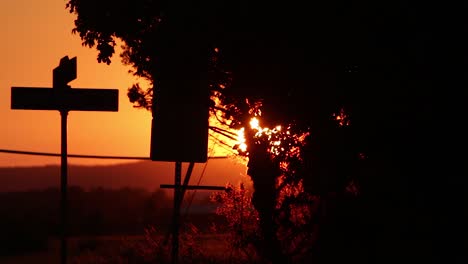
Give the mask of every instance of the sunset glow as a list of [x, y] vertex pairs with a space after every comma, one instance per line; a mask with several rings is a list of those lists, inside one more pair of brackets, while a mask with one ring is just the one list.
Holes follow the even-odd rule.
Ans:
[[253, 118], [252, 118], [250, 122], [249, 122], [252, 129], [256, 129], [259, 130], [260, 128], [259, 124], [259, 120], [255, 117]]
[[[86, 88], [119, 89], [119, 112], [93, 112], [77, 111], [69, 113], [68, 122], [68, 143], [69, 153], [77, 154], [148, 157], [151, 127], [151, 112], [133, 108], [126, 95], [128, 87], [135, 81], [135, 77], [128, 73], [129, 67], [122, 64], [117, 56], [110, 65], [98, 63], [96, 59], [97, 51], [82, 46], [79, 36], [71, 34], [74, 18], [65, 9], [65, 2], [52, 0], [36, 1], [0, 1], [0, 22], [4, 25], [0, 30], [3, 40], [0, 44], [3, 54], [0, 64], [0, 118], [5, 125], [0, 130], [0, 149], [18, 150], [55, 153], [60, 153], [60, 116], [58, 111], [34, 111], [10, 109], [11, 87], [52, 87], [52, 70], [56, 67], [63, 56], [77, 57], [77, 78], [68, 84], [73, 88]], [[0, 166], [28, 166], [60, 163], [60, 159], [55, 157], [22, 155], [0, 153]], [[126, 162], [121, 160], [93, 159], [85, 159], [71, 158], [70, 164], [109, 164]], [[121, 44], [117, 43], [117, 53]]]
[[[78, 35], [73, 35], [71, 31], [74, 26], [74, 17], [65, 10], [65, 2], [49, 0], [40, 1], [22, 0], [20, 1], [0, 1], [0, 21], [4, 26], [0, 28], [0, 32], [4, 40], [0, 44], [0, 48], [4, 51], [0, 67], [0, 106], [0, 118], [5, 125], [0, 130], [0, 149], [55, 153], [60, 153], [60, 116], [58, 111], [27, 111], [10, 109], [10, 86], [27, 87], [52, 87], [52, 70], [56, 67], [63, 56], [77, 57], [77, 79], [69, 83], [72, 88], [99, 88], [119, 89], [119, 113], [105, 112], [71, 112], [68, 119], [69, 130], [68, 137], [69, 153], [75, 154], [144, 157], [149, 155], [152, 112], [133, 107], [126, 95], [128, 88], [137, 81], [146, 88], [148, 83], [128, 73], [130, 67], [122, 64], [119, 57], [115, 57], [110, 65], [96, 62], [97, 51], [83, 46]], [[28, 166], [60, 163], [60, 159], [55, 157], [7, 154], [0, 152], [0, 166]], [[87, 159], [71, 158], [69, 163], [92, 165], [122, 163], [127, 161], [104, 159]], [[226, 151], [217, 144], [211, 154], [213, 156], [225, 156]], [[116, 43], [116, 54], [121, 52], [121, 43]]]
[[312, 3], [257, 1], [203, 1], [174, 3], [152, 0], [118, 1], [72, 0], [0, 0], [0, 48], [3, 54], [0, 64], [0, 203], [0, 263], [158, 263], [163, 264], [218, 263], [313, 263], [318, 264], [399, 262], [405, 259], [417, 263], [466, 263], [466, 194], [463, 173], [466, 169], [464, 141], [467, 133], [459, 116], [466, 111], [464, 64], [466, 23], [463, 9], [450, 12], [451, 5], [369, 1], [332, 1]]
[[[306, 138], [311, 133], [307, 132], [298, 134], [294, 134], [290, 132], [291, 126], [284, 129], [279, 125], [278, 125], [272, 129], [264, 127], [261, 127], [259, 117], [252, 117], [249, 122], [250, 128], [247, 128], [255, 132], [254, 137], [256, 139], [268, 141], [270, 148], [268, 149], [269, 153], [275, 156], [283, 154], [292, 157], [299, 157], [300, 153], [300, 149], [299, 146], [303, 144]], [[237, 131], [237, 141], [234, 148], [238, 150], [239, 154], [248, 155], [248, 148], [245, 131], [247, 129], [243, 127]], [[287, 168], [287, 164], [285, 162], [281, 167]]]

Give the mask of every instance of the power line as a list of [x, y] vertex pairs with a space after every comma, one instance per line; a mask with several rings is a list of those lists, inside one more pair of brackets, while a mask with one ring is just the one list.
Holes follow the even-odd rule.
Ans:
[[[194, 197], [197, 191], [197, 189], [195, 189], [191, 196], [185, 209], [185, 213], [184, 217], [186, 217], [194, 199]], [[200, 175], [197, 183], [196, 186], [200, 186], [200, 183], [205, 173], [208, 163], [209, 162], [206, 162]], [[214, 150], [217, 142], [215, 141], [212, 146], [211, 150], [208, 152], [212, 153]], [[214, 137], [215, 139], [219, 140], [218, 138], [210, 134], [210, 136]]]
[[[134, 160], [150, 160], [150, 157], [122, 156], [118, 156], [96, 155], [74, 154], [69, 154], [66, 156], [73, 158], [78, 158], [101, 159], [111, 159]], [[18, 150], [4, 149], [0, 149], [0, 153], [4, 153], [24, 155], [46, 156], [59, 157], [62, 155], [60, 153], [40, 152]], [[219, 128], [215, 127], [208, 127], [213, 131], [231, 139], [234, 139], [233, 135], [236, 135], [233, 132]], [[210, 133], [209, 136], [210, 136], [217, 140], [220, 146], [232, 152], [230, 146]], [[229, 156], [216, 156], [214, 157], [208, 157], [208, 159], [225, 159]]]
[[[103, 159], [115, 159], [136, 160], [150, 160], [150, 158], [148, 157], [124, 156], [115, 156], [97, 155], [93, 155], [73, 154], [68, 154], [68, 157], [75, 158], [82, 158]], [[62, 155], [59, 153], [37, 152], [29, 151], [14, 150], [4, 149], [0, 149], [0, 153], [6, 153], [13, 154], [26, 155], [47, 156], [59, 157]], [[218, 156], [214, 157], [208, 157], [208, 159], [222, 159], [229, 158], [226, 156]]]

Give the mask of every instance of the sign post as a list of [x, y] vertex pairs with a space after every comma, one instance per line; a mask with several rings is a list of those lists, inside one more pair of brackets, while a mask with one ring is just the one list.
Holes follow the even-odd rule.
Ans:
[[179, 237], [180, 215], [180, 208], [183, 197], [181, 197], [181, 190], [180, 188], [181, 184], [182, 162], [175, 162], [175, 178], [174, 199], [173, 203], [174, 203], [173, 215], [172, 232], [173, 235], [172, 240], [172, 255], [171, 259], [173, 264], [177, 264], [178, 262]]
[[188, 185], [194, 166], [194, 162], [190, 162], [183, 183], [181, 182], [182, 180], [181, 176], [182, 172], [182, 162], [177, 161], [175, 164], [175, 180], [174, 185], [165, 184], [161, 184], [159, 188], [165, 188], [174, 189], [172, 225], [171, 234], [172, 232], [171, 264], [178, 264], [179, 240], [180, 218], [180, 211], [185, 192], [187, 190], [226, 190], [226, 187], [216, 186], [198, 186]]
[[67, 243], [68, 229], [67, 231], [68, 223], [68, 199], [67, 193], [68, 179], [67, 144], [67, 122], [68, 110], [60, 110], [61, 120], [61, 182], [60, 186], [61, 192], [60, 204], [61, 226], [60, 228], [61, 232], [60, 244], [61, 252], [61, 263], [63, 264], [67, 263], [67, 250], [68, 248]]
[[68, 173], [67, 158], [68, 154], [67, 149], [67, 119], [69, 111], [118, 111], [118, 89], [73, 89], [67, 84], [77, 78], [77, 62], [76, 57], [70, 59], [66, 56], [60, 60], [59, 66], [53, 69], [53, 88], [11, 87], [11, 109], [36, 110], [59, 110], [61, 117], [61, 171], [60, 228], [60, 259], [62, 264], [67, 263], [68, 210], [67, 189]]

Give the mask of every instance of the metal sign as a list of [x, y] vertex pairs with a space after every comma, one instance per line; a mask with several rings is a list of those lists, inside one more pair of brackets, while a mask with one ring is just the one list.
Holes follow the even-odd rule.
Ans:
[[57, 110], [80, 111], [118, 111], [118, 90], [112, 89], [73, 89], [69, 88], [63, 89], [39, 88], [22, 87], [11, 87], [11, 109], [44, 110]]
[[178, 50], [169, 49], [160, 56], [156, 87], [153, 94], [153, 118], [152, 122], [150, 156], [151, 160], [156, 161], [191, 162], [203, 163], [207, 161], [208, 147], [208, 126], [210, 97], [208, 75], [208, 54], [196, 49], [182, 52]]
[[65, 86], [77, 77], [77, 61], [76, 57], [69, 59], [67, 55], [60, 60], [60, 62], [59, 66], [54, 69], [53, 72], [53, 87], [56, 88], [61, 88]]
[[40, 110], [78, 111], [118, 111], [118, 89], [72, 89], [66, 84], [77, 78], [77, 61], [76, 57], [70, 59], [66, 56], [60, 60], [60, 65], [53, 70], [53, 88], [11, 87], [11, 109]]

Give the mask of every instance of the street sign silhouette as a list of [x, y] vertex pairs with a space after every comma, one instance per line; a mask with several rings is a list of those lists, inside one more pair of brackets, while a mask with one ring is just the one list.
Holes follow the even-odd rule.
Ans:
[[76, 57], [70, 59], [66, 56], [60, 60], [59, 66], [53, 69], [53, 88], [11, 87], [11, 109], [36, 110], [58, 110], [61, 115], [61, 197], [60, 204], [61, 226], [61, 245], [60, 258], [62, 264], [67, 263], [67, 238], [68, 234], [67, 227], [68, 223], [67, 180], [68, 175], [67, 156], [67, 117], [69, 111], [118, 111], [118, 89], [73, 89], [67, 84], [77, 78], [77, 62]]
[[191, 162], [203, 163], [207, 161], [209, 104], [210, 99], [208, 77], [208, 55], [204, 52], [184, 46], [184, 51], [170, 49], [161, 52], [155, 90], [153, 94], [153, 113], [150, 156], [151, 160], [156, 161]]
[[184, 94], [173, 92], [159, 94], [155, 108], [153, 112], [150, 159], [154, 161], [194, 162], [203, 163], [207, 161], [208, 131], [208, 101], [208, 92], [205, 97], [197, 91], [189, 94]]
[[53, 87], [66, 87], [69, 82], [77, 78], [77, 61], [76, 57], [69, 59], [67, 55], [60, 60], [59, 66], [54, 69], [53, 72]]
[[[210, 96], [208, 79], [209, 63], [207, 50], [198, 46], [201, 44], [189, 38], [185, 41], [181, 41], [173, 36], [184, 36], [172, 33], [165, 36], [165, 48], [159, 48], [158, 67], [153, 94], [152, 115], [153, 113], [150, 152], [150, 159], [154, 161], [162, 161], [175, 162], [174, 199], [172, 226], [172, 263], [177, 264], [178, 260], [180, 213], [180, 206], [195, 162], [202, 163], [206, 162], [208, 157], [208, 125]], [[183, 185], [181, 185], [181, 173], [182, 161], [190, 163]]]
[[11, 87], [11, 109], [40, 110], [78, 111], [118, 111], [118, 89], [71, 89], [68, 83], [77, 77], [76, 57], [70, 59], [66, 56], [60, 60], [60, 65], [53, 70], [53, 88]]
[[40, 110], [53, 110], [84, 111], [118, 111], [118, 90], [110, 89], [86, 89], [80, 88], [78, 89], [72, 88], [55, 89], [47, 88], [12, 87], [11, 92], [11, 109]]

